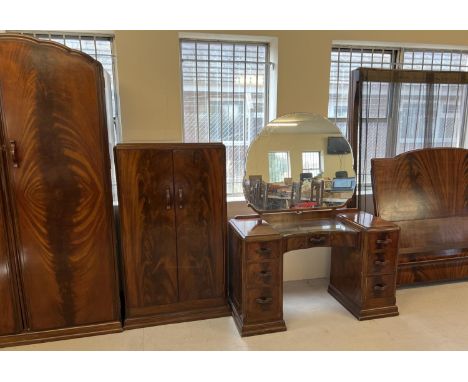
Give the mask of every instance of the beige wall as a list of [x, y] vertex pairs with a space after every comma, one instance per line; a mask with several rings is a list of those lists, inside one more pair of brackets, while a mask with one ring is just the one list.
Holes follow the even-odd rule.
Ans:
[[[123, 132], [123, 137], [125, 141], [146, 140], [182, 141], [181, 95], [180, 87], [178, 31], [116, 31], [115, 35]], [[277, 37], [279, 46], [278, 83], [278, 116], [296, 111], [311, 112], [327, 115], [328, 93], [330, 49], [333, 40], [378, 41], [385, 42], [468, 46], [468, 31], [236, 31], [219, 31], [214, 33], [269, 36]]]
[[[178, 36], [178, 31], [116, 31], [115, 36], [123, 134], [124, 141], [182, 141], [181, 94]], [[279, 61], [278, 66], [278, 89], [277, 112], [278, 116], [294, 112], [309, 112], [327, 115], [328, 89], [331, 45], [333, 40], [371, 41], [375, 42], [446, 45], [468, 46], [468, 31], [237, 31], [221, 31], [212, 33], [273, 36], [278, 38]], [[329, 249], [316, 249], [288, 254], [285, 258], [285, 280], [318, 277], [322, 277], [328, 274], [329, 260]], [[229, 212], [244, 213], [247, 209], [238, 203], [229, 207]]]

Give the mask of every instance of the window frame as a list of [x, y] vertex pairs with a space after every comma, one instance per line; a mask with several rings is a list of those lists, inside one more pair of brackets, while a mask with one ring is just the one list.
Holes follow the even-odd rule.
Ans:
[[[250, 36], [238, 34], [220, 34], [204, 33], [180, 32], [178, 40], [179, 50], [179, 62], [180, 98], [180, 109], [182, 122], [180, 128], [180, 135], [185, 142], [184, 113], [184, 91], [181, 49], [181, 42], [185, 41], [225, 43], [256, 44], [263, 44], [267, 45], [268, 54], [266, 61], [270, 63], [265, 85], [265, 93], [267, 109], [264, 113], [264, 125], [276, 118], [277, 108], [277, 92], [278, 70], [278, 38], [267, 36]], [[235, 193], [227, 193], [227, 201], [238, 201], [245, 200], [242, 190], [239, 194]], [[259, 126], [258, 134], [264, 126]], [[244, 168], [246, 160], [247, 156], [244, 160]]]

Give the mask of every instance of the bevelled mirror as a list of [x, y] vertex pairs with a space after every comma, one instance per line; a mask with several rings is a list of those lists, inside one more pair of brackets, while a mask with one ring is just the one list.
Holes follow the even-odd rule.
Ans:
[[356, 182], [355, 173], [353, 169], [353, 157], [351, 147], [336, 125], [323, 116], [306, 113], [296, 113], [283, 116], [268, 123], [249, 147], [243, 184], [245, 197], [250, 206], [258, 212], [297, 211], [313, 209], [336, 208], [345, 206], [354, 193]]

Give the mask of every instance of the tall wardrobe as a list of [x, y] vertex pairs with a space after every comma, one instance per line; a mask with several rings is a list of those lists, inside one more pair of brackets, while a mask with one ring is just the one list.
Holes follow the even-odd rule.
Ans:
[[110, 168], [103, 70], [101, 65], [89, 56], [57, 44], [23, 36], [6, 34], [0, 36], [0, 138], [1, 142], [0, 171], [0, 345], [112, 332], [121, 330]]

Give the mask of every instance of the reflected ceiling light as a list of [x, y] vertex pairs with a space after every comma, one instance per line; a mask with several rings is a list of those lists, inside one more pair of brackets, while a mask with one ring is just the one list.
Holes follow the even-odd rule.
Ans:
[[298, 123], [290, 122], [272, 122], [267, 124], [268, 127], [284, 127], [288, 126], [289, 127], [293, 127], [298, 126]]

